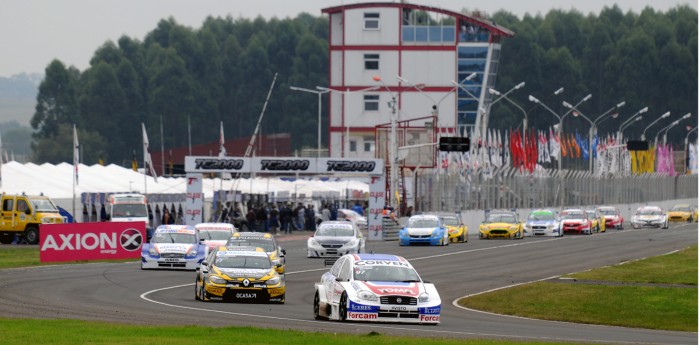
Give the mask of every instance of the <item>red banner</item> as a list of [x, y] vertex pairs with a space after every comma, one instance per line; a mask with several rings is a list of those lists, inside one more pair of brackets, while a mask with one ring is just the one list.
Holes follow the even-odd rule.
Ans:
[[145, 224], [142, 220], [138, 222], [108, 222], [86, 223], [47, 224], [40, 226], [40, 262], [59, 262], [72, 261], [141, 258], [141, 246], [146, 240]]

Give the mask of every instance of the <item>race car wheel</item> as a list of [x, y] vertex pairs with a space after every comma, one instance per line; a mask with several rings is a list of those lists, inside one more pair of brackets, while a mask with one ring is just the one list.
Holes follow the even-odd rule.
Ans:
[[195, 300], [201, 300], [199, 295], [198, 288], [198, 280], [199, 282], [198, 276], [195, 280], [194, 288], [195, 296]]
[[468, 242], [468, 237], [466, 236], [468, 236], [466, 231], [464, 231], [462, 235], [461, 242], [464, 243]]
[[31, 245], [38, 244], [39, 240], [39, 230], [38, 228], [34, 226], [29, 226], [31, 227], [27, 227], [24, 233], [24, 237], [27, 243]]
[[314, 319], [316, 320], [320, 320], [324, 318], [321, 316], [320, 315], [320, 299], [318, 293], [319, 292], [316, 292], [314, 298], [314, 303], [313, 307]]
[[205, 287], [203, 282], [202, 281], [202, 286], [200, 290], [199, 288], [199, 299], [204, 302], [208, 301], [205, 297]]
[[346, 321], [347, 319], [347, 295], [344, 291], [340, 298], [339, 309], [339, 321]]

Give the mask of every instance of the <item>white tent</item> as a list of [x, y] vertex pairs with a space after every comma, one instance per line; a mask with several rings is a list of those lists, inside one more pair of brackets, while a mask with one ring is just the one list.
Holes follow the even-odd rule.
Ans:
[[[160, 176], [156, 182], [153, 177], [113, 164], [107, 166], [95, 165], [90, 166], [79, 164], [79, 180], [73, 192], [73, 165], [65, 163], [55, 165], [47, 163], [39, 165], [28, 163], [24, 164], [12, 161], [3, 164], [0, 173], [2, 180], [1, 192], [8, 194], [48, 195], [59, 205], [71, 211], [74, 195], [79, 206], [81, 193], [109, 193], [135, 191], [149, 194], [186, 194], [186, 178], [182, 177], [175, 178]], [[340, 178], [330, 177], [323, 180], [316, 177], [306, 176], [294, 180], [282, 179], [278, 177], [242, 179], [237, 180], [203, 179], [203, 190], [205, 201], [210, 203], [216, 190], [237, 190], [244, 194], [262, 194], [276, 196], [287, 196], [304, 194], [308, 199], [313, 195], [327, 195], [336, 199], [346, 199], [347, 189], [369, 193], [368, 178]]]

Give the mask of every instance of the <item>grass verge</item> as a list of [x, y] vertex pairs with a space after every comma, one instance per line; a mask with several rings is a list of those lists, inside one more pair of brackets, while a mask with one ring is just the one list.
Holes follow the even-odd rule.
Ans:
[[9, 268], [26, 267], [61, 264], [75, 264], [91, 262], [123, 262], [138, 261], [138, 259], [103, 260], [95, 260], [87, 261], [83, 260], [79, 261], [40, 263], [39, 247], [10, 246], [6, 246], [0, 250], [0, 269]]
[[[666, 330], [698, 332], [698, 294], [697, 285], [698, 263], [698, 246], [695, 245], [680, 252], [574, 274], [567, 276], [572, 278], [598, 281], [598, 284], [589, 284], [558, 282], [539, 282], [460, 299], [459, 305], [469, 308], [502, 314], [549, 320]], [[681, 284], [687, 287], [654, 286], [654, 284]], [[619, 285], [619, 283], [644, 284], [646, 285]]]
[[363, 335], [356, 335], [304, 332], [292, 330], [281, 330], [246, 327], [225, 327], [217, 328], [197, 326], [178, 327], [160, 326], [139, 326], [71, 320], [46, 320], [6, 319], [0, 318], [0, 344], [53, 344], [57, 345], [88, 344], [119, 344], [142, 345], [179, 344], [188, 345], [222, 343], [260, 344], [317, 345], [335, 344], [340, 345], [429, 345], [438, 344], [455, 345], [459, 344], [480, 345], [510, 344], [535, 345], [543, 344], [551, 345], [551, 342], [519, 342], [495, 340], [431, 339], [388, 336], [373, 332]]

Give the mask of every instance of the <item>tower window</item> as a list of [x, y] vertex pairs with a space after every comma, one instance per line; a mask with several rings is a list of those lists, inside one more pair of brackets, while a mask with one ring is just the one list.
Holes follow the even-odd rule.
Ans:
[[378, 70], [379, 68], [379, 54], [364, 54], [364, 61], [365, 69], [368, 70]]
[[380, 17], [379, 13], [364, 13], [364, 29], [367, 30], [379, 30], [380, 28]]
[[364, 95], [364, 110], [367, 111], [378, 111], [379, 109], [379, 95]]

